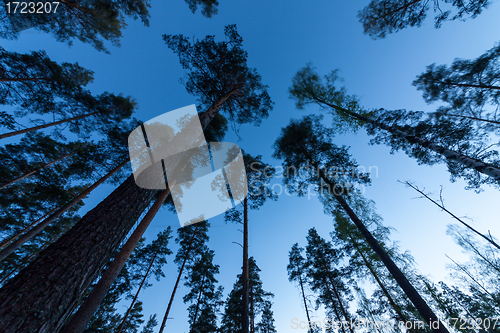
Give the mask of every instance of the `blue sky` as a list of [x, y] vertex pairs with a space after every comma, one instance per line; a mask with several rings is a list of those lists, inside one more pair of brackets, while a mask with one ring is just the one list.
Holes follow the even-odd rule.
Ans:
[[[12, 51], [46, 50], [49, 56], [56, 61], [76, 62], [96, 73], [90, 89], [95, 93], [106, 91], [134, 96], [140, 106], [135, 117], [145, 121], [168, 111], [196, 103], [196, 98], [188, 94], [178, 80], [185, 75], [176, 56], [164, 44], [161, 34], [179, 34], [200, 39], [209, 34], [222, 40], [224, 25], [236, 23], [249, 57], [249, 65], [258, 69], [276, 106], [260, 127], [245, 125], [240, 128], [239, 137], [230, 132], [224, 140], [237, 143], [250, 154], [261, 154], [266, 162], [276, 166], [281, 162], [271, 158], [272, 144], [283, 126], [291, 120], [319, 110], [313, 106], [298, 112], [287, 92], [294, 74], [308, 62], [312, 62], [323, 75], [338, 67], [349, 92], [359, 96], [364, 106], [432, 111], [436, 105], [427, 105], [410, 82], [431, 63], [448, 64], [455, 58], [475, 58], [498, 42], [500, 4], [494, 3], [476, 19], [463, 22], [446, 22], [441, 29], [434, 30], [432, 20], [427, 20], [423, 27], [407, 29], [376, 42], [364, 34], [356, 15], [369, 1], [326, 0], [220, 1], [219, 14], [208, 20], [199, 13], [193, 15], [182, 0], [165, 2], [152, 0], [150, 28], [136, 21], [128, 21], [129, 25], [124, 31], [120, 49], [109, 45], [110, 55], [98, 52], [88, 45], [77, 42], [71, 47], [55, 41], [51, 36], [31, 30], [24, 31], [18, 41], [2, 41], [2, 47]], [[396, 181], [410, 180], [430, 191], [438, 191], [443, 184], [446, 207], [459, 216], [467, 215], [475, 220], [471, 224], [484, 232], [490, 230], [493, 235], [500, 235], [498, 203], [500, 199], [498, 191], [488, 187], [480, 194], [464, 190], [464, 182], [451, 183], [444, 166], [420, 166], [413, 160], [401, 153], [391, 155], [387, 146], [368, 146], [369, 137], [362, 130], [357, 134], [338, 135], [334, 142], [351, 146], [351, 152], [360, 165], [377, 167], [378, 176], [372, 175], [372, 184], [364, 194], [376, 202], [377, 211], [384, 219], [385, 225], [396, 229], [391, 239], [399, 242], [401, 250], [409, 250], [415, 258], [420, 272], [430, 276], [436, 281], [447, 279], [445, 253], [456, 259], [463, 260], [460, 249], [446, 234], [446, 227], [454, 221], [426, 200], [416, 199], [417, 194]], [[323, 214], [322, 206], [314, 197], [310, 199], [281, 195], [277, 202], [266, 203], [260, 210], [250, 212], [250, 255], [254, 256], [260, 268], [265, 290], [275, 293], [273, 309], [278, 332], [297, 332], [290, 328], [291, 318], [305, 319], [297, 288], [288, 282], [286, 270], [288, 252], [294, 242], [304, 245], [307, 230], [314, 226], [325, 238], [332, 229], [331, 218]], [[231, 242], [241, 242], [241, 234], [236, 225], [225, 225], [221, 217], [211, 218], [210, 245], [216, 252], [215, 262], [220, 265], [219, 281], [225, 287], [225, 296], [230, 291], [241, 266], [241, 248]], [[142, 293], [140, 298], [144, 303], [145, 318], [154, 313], [163, 316], [177, 272], [172, 256], [165, 268], [166, 277]], [[180, 287], [167, 326], [168, 331], [187, 332], [187, 310], [181, 299], [186, 289]], [[163, 209], [156, 217], [146, 234], [148, 242], [166, 226], [179, 227], [177, 217]], [[102, 186], [86, 200], [85, 210], [91, 209], [114, 189], [110, 186]], [[126, 311], [124, 303], [119, 309]]]

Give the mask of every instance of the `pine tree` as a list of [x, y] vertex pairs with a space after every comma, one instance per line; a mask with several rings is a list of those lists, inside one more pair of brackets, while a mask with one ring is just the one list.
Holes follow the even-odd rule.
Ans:
[[[168, 247], [168, 243], [171, 236], [171, 229], [169, 226], [166, 230], [158, 234], [157, 238], [151, 245], [137, 251], [137, 255], [132, 257], [129, 265], [135, 265], [138, 261], [137, 257], [140, 259], [139, 264], [143, 264], [146, 260], [149, 264], [146, 271], [143, 275], [141, 282], [131, 303], [125, 315], [119, 328], [119, 332], [124, 328], [127, 321], [128, 314], [131, 312], [143, 287], [145, 288], [151, 285], [147, 283], [147, 281], [151, 272], [155, 276], [157, 281], [159, 281], [161, 277], [165, 276], [161, 268], [167, 263], [166, 256], [172, 254], [171, 250]], [[136, 273], [133, 277], [133, 279], [138, 279], [144, 269], [143, 267], [142, 270]]]
[[185, 285], [191, 290], [183, 297], [184, 303], [191, 302], [188, 308], [190, 329], [189, 332], [194, 333], [214, 333], [218, 332], [217, 319], [218, 310], [222, 303], [221, 299], [223, 290], [221, 286], [217, 287], [216, 284], [218, 282], [214, 275], [219, 274], [219, 265], [213, 265], [214, 251], [206, 249], [195, 261], [187, 267], [187, 273]]
[[156, 314], [152, 315], [148, 320], [148, 321], [145, 326], [141, 332], [142, 333], [154, 333], [154, 328], [158, 323], [156, 318]]
[[325, 307], [334, 313], [338, 323], [350, 323], [347, 325], [342, 325], [342, 331], [346, 332], [348, 326], [351, 333], [354, 333], [354, 328], [350, 324], [352, 317], [348, 310], [349, 306], [349, 302], [352, 298], [350, 290], [344, 282], [344, 277], [339, 267], [339, 263], [342, 258], [341, 253], [318, 235], [317, 231], [313, 228], [308, 231], [306, 251], [307, 255], [307, 273], [312, 290], [320, 292], [319, 300], [321, 300]]
[[[79, 223], [37, 257], [32, 263], [0, 290], [2, 302], [13, 304], [10, 300], [23, 299], [14, 306], [5, 307], [0, 305], [1, 310], [9, 308], [9, 320], [5, 320], [7, 313], [0, 310], [1, 328], [5, 332], [14, 332], [25, 329], [42, 326], [60, 327], [73, 311], [87, 289], [97, 276], [142, 213], [156, 197], [157, 191], [138, 188], [132, 175], [96, 207], [84, 216]], [[179, 54], [184, 67], [191, 70], [190, 75], [191, 79], [186, 82], [187, 90], [197, 94], [203, 94], [202, 101], [216, 101], [200, 116], [202, 127], [206, 127], [219, 111], [226, 113], [234, 125], [250, 122], [259, 123], [273, 107], [267, 92], [267, 87], [261, 83], [260, 77], [255, 70], [247, 67], [247, 54], [242, 47], [242, 38], [237, 34], [235, 26], [229, 26], [226, 30], [229, 42], [216, 42], [212, 36], [192, 45], [183, 37], [170, 38], [180, 41], [180, 44], [170, 43], [173, 49]], [[211, 80], [205, 84], [201, 70], [208, 70], [218, 81], [215, 85]], [[234, 82], [238, 84], [224, 96], [219, 95], [222, 91], [216, 87], [226, 87]], [[40, 279], [46, 281], [45, 292], [33, 287]], [[45, 305], [56, 301], [60, 306], [49, 311]], [[211, 62], [206, 64], [206, 54], [210, 54]], [[190, 89], [196, 82], [200, 90]], [[22, 304], [30, 304], [29, 310]], [[191, 52], [191, 48], [196, 48], [197, 52]], [[54, 290], [57, 285], [59, 292]], [[41, 293], [34, 293], [35, 289]], [[90, 274], [81, 274], [85, 271]]]
[[262, 161], [262, 156], [260, 155], [254, 157], [249, 154], [244, 153], [243, 156], [245, 167], [247, 186], [247, 195], [244, 200], [242, 205], [243, 211], [237, 207], [230, 210], [225, 213], [225, 222], [230, 221], [243, 224], [243, 263], [242, 276], [243, 280], [242, 301], [242, 333], [248, 333], [249, 323], [249, 273], [248, 260], [249, 256], [248, 239], [248, 208], [257, 209], [261, 207], [267, 199], [273, 200], [277, 200], [277, 195], [268, 189], [269, 184], [275, 171], [273, 167], [267, 164]]
[[207, 234], [208, 231], [209, 223], [205, 221], [178, 229], [178, 235], [176, 241], [180, 246], [174, 261], [178, 266], [178, 275], [170, 297], [168, 305], [165, 312], [159, 332], [163, 332], [180, 281], [185, 268], [186, 266], [191, 271], [197, 261], [199, 261], [203, 255], [208, 251], [206, 244], [208, 242], [209, 238]]
[[[298, 243], [295, 243], [289, 252], [289, 263], [287, 267], [288, 274], [288, 278], [291, 283], [293, 281], [298, 283], [304, 306], [308, 323], [311, 323], [307, 299], [305, 292], [305, 286], [307, 282], [305, 272], [306, 268], [306, 261], [302, 254], [304, 249], [299, 247]], [[313, 328], [309, 326], [308, 333], [314, 333]]]
[[63, 0], [57, 7], [53, 3], [50, 13], [34, 15], [17, 15], [5, 13], [6, 18], [0, 26], [0, 38], [17, 39], [23, 27], [32, 27], [37, 30], [53, 34], [57, 40], [71, 45], [75, 39], [88, 43], [98, 50], [110, 53], [104, 45], [104, 41], [109, 41], [115, 46], [119, 46], [119, 41], [121, 37], [121, 30], [126, 27], [125, 19], [128, 17], [141, 20], [145, 26], [149, 26], [149, 19], [150, 15], [148, 11], [150, 4], [148, 0], [123, 0], [112, 2], [97, 0], [88, 1], [84, 3]]
[[428, 103], [439, 101], [445, 102], [447, 106], [439, 107], [438, 112], [447, 116], [455, 117], [459, 120], [467, 119], [474, 120], [476, 125], [490, 131], [498, 130], [498, 120], [494, 112], [488, 110], [500, 106], [500, 72], [499, 68], [500, 62], [500, 45], [497, 45], [477, 58], [472, 60], [462, 59], [455, 59], [450, 66], [433, 64], [426, 67], [426, 71], [418, 76], [412, 84], [422, 91], [424, 100]]
[[189, 6], [189, 7], [193, 13], [195, 13], [199, 5], [201, 7], [201, 11], [202, 15], [209, 18], [217, 14], [217, 8], [218, 4], [219, 4], [217, 0], [184, 0]]
[[256, 326], [256, 332], [261, 333], [275, 333], [277, 332], [275, 327], [274, 324], [273, 311], [272, 313], [271, 307], [272, 303], [269, 301], [265, 301], [264, 304], [262, 312], [261, 319], [257, 325]]
[[116, 332], [122, 328], [122, 332], [136, 332], [139, 325], [143, 322], [142, 318], [142, 304], [135, 296], [128, 310], [123, 316], [118, 313], [115, 307], [117, 303], [127, 295], [127, 298], [132, 297], [131, 293], [136, 286], [141, 286], [139, 289], [152, 286], [143, 279], [148, 277], [145, 272], [149, 272], [158, 280], [164, 276], [162, 269], [166, 262], [166, 256], [172, 253], [167, 245], [171, 237], [171, 229], [170, 227], [159, 233], [154, 241], [147, 245], [144, 245], [144, 239], [139, 243], [131, 257], [119, 274], [97, 310], [83, 332], [87, 333], [107, 331]]
[[[234, 333], [242, 331], [242, 302], [243, 280], [242, 275], [238, 273], [237, 280], [227, 298], [221, 323], [220, 332], [225, 333]], [[249, 257], [249, 279], [250, 291], [249, 293], [250, 309], [249, 313], [250, 317], [250, 332], [255, 332], [255, 320], [263, 311], [270, 298], [274, 296], [273, 293], [265, 292], [262, 286], [262, 282], [259, 275], [260, 270], [253, 257]]]
[[[405, 275], [397, 266], [388, 254], [373, 236], [353, 210], [346, 199], [349, 195], [349, 190], [353, 183], [365, 183], [369, 182], [367, 175], [356, 172], [345, 174], [341, 180], [337, 170], [349, 171], [358, 169], [356, 163], [352, 160], [345, 147], [339, 147], [331, 143], [332, 131], [325, 128], [321, 123], [321, 117], [313, 116], [308, 116], [299, 121], [294, 120], [284, 129], [274, 144], [275, 151], [273, 157], [283, 159], [283, 169], [287, 171], [291, 168], [301, 170], [306, 161], [313, 167], [313, 171], [287, 173], [284, 178], [284, 183], [291, 186], [294, 191], [300, 195], [304, 195], [311, 184], [316, 185], [321, 196], [331, 196], [346, 213], [363, 236], [366, 241], [381, 260], [427, 323], [437, 322], [438, 318], [410, 282]], [[440, 323], [436, 332], [447, 332], [446, 328]], [[336, 168], [332, 174], [332, 166]]]
[[[71, 131], [85, 138], [89, 138], [89, 133], [98, 129], [101, 133], [105, 131], [111, 122], [118, 122], [131, 116], [136, 104], [130, 97], [117, 96], [106, 92], [98, 96], [94, 96], [85, 88], [93, 79], [93, 72], [82, 67], [77, 64], [65, 63], [59, 64], [51, 60], [44, 51], [23, 54], [9, 52], [0, 47], [0, 104], [13, 106], [14, 115], [3, 111], [0, 115], [2, 124], [12, 131], [0, 135], [0, 139], [49, 127], [56, 126], [55, 134], [62, 135], [61, 125], [68, 126]], [[38, 126], [26, 125], [26, 116], [35, 114], [40, 115], [51, 115], [51, 122], [47, 123], [44, 119], [31, 119]], [[16, 120], [22, 120], [24, 124], [18, 124]]]
[[394, 151], [402, 150], [410, 156], [425, 164], [446, 163], [453, 179], [460, 177], [467, 180], [471, 188], [478, 188], [482, 183], [498, 184], [500, 179], [500, 162], [498, 152], [488, 149], [487, 139], [477, 133], [472, 126], [466, 122], [458, 124], [439, 117], [427, 117], [421, 112], [411, 112], [403, 110], [388, 111], [383, 109], [369, 112], [362, 109], [356, 96], [347, 94], [345, 87], [337, 88], [335, 83], [339, 78], [335, 70], [325, 77], [325, 83], [309, 64], [297, 73], [289, 90], [291, 95], [296, 101], [296, 106], [301, 109], [308, 104], [317, 104], [333, 115], [333, 124], [338, 128], [355, 130], [363, 125], [367, 128], [368, 134], [376, 136], [371, 143], [384, 143], [390, 146]]
[[[387, 34], [394, 33], [408, 27], [420, 27], [430, 10], [430, 6], [429, 1], [419, 0], [372, 0], [365, 8], [358, 13], [358, 17], [364, 28], [364, 32], [374, 39], [386, 37]], [[485, 0], [471, 0], [451, 3], [450, 9], [441, 10], [441, 6], [448, 4], [445, 0], [442, 4], [437, 0], [434, 3], [434, 12], [440, 11], [435, 17], [435, 28], [440, 27], [443, 22], [447, 20], [464, 20], [469, 17], [474, 18], [480, 14], [489, 5], [489, 1]]]

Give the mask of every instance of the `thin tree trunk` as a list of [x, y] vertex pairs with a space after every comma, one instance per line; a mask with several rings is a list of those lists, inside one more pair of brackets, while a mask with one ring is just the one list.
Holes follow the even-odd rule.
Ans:
[[146, 272], [132, 301], [125, 315], [119, 328], [117, 333], [121, 333], [131, 311], [134, 305], [143, 286], [146, 280], [158, 254], [159, 250], [157, 251], [156, 251]]
[[[399, 285], [413, 304], [422, 317], [429, 325], [434, 332], [441, 333], [449, 333], [446, 328], [423, 299], [417, 291], [408, 280], [404, 274], [397, 266], [391, 258], [361, 221], [341, 195], [336, 195], [334, 190], [333, 192], [335, 198], [361, 233], [374, 252], [376, 253]], [[323, 181], [334, 189], [336, 185], [331, 183], [324, 173], [313, 160], [311, 163], [318, 171], [319, 176], [323, 179]], [[436, 326], [438, 328], [432, 328]]]
[[301, 289], [303, 300], [304, 304], [309, 327], [309, 333], [314, 333], [311, 326], [310, 327], [309, 323], [311, 323], [309, 312], [307, 305], [306, 298], [304, 290], [302, 278], [302, 274], [299, 274], [299, 282]]
[[105, 272], [96, 285], [75, 314], [68, 323], [62, 328], [61, 333], [79, 333], [83, 331], [106, 295], [111, 286], [133, 251], [156, 214], [170, 193], [168, 188], [161, 192], [157, 199], [127, 241], [123, 246], [118, 255], [114, 258], [112, 263]]
[[[150, 204], [160, 191], [137, 187], [133, 174], [105, 199], [89, 212], [71, 229], [45, 250], [29, 265], [0, 289], [0, 331], [7, 333], [27, 332], [52, 333], [59, 330], [74, 311], [92, 283], [99, 275], [105, 265], [110, 259], [112, 253], [116, 250], [142, 213]], [[205, 129], [211, 120], [200, 114], [201, 125]]]
[[480, 236], [498, 249], [500, 249], [500, 245], [485, 235], [482, 234], [465, 222], [463, 221], [444, 207], [445, 206], [441, 205], [431, 198], [418, 188], [407, 181], [403, 183], [412, 188], [421, 194], [430, 201], [436, 205], [441, 209], [446, 212], [451, 216], [462, 224], [470, 230]]
[[479, 118], [474, 117], [470, 116], [459, 115], [446, 113], [447, 116], [458, 117], [466, 118], [468, 119], [475, 120], [479, 121], [492, 123], [496, 124], [500, 124], [500, 122], [498, 121], [491, 120]]
[[243, 260], [242, 283], [242, 333], [249, 333], [249, 314], [248, 310], [249, 302], [249, 294], [248, 296], [249, 289], [249, 285], [248, 246], [248, 206], [247, 197], [245, 197], [243, 204], [244, 213], [243, 216], [244, 231], [243, 234]]
[[249, 282], [249, 295], [250, 295], [249, 299], [250, 305], [249, 309], [250, 329], [250, 333], [254, 333], [255, 331], [255, 320], [254, 315], [255, 317], [254, 311], [254, 307], [252, 286]]
[[[322, 259], [323, 265], [327, 278], [338, 301], [340, 308], [351, 333], [355, 333], [354, 332], [353, 328], [349, 321], [349, 317], [345, 308], [342, 302], [341, 296], [340, 295], [337, 289], [331, 276], [330, 275], [331, 270], [330, 269], [330, 264], [322, 254], [320, 254]], [[332, 303], [332, 306], [335, 307], [335, 303]]]
[[[357, 243], [350, 233], [349, 236], [351, 241], [355, 248], [362, 258], [366, 266], [370, 271], [377, 283], [380, 287], [387, 298], [392, 307], [402, 322], [408, 322], [406, 316], [402, 314], [400, 307], [396, 303], [374, 270], [372, 266], [368, 261], [364, 254], [359, 247]], [[410, 332], [415, 332], [410, 328], [406, 328]]]
[[8, 239], [4, 240], [0, 246], [0, 249], [2, 249], [8, 245], [17, 238], [25, 232], [31, 228], [46, 217], [58, 209], [56, 207], [39, 218], [27, 226], [21, 231], [14, 235]]
[[328, 106], [336, 110], [344, 112], [354, 118], [367, 123], [370, 123], [395, 135], [403, 138], [410, 142], [431, 150], [444, 156], [445, 158], [450, 159], [462, 164], [467, 167], [492, 177], [497, 180], [500, 180], [500, 169], [492, 165], [456, 152], [410, 134], [403, 131], [394, 126], [390, 126], [375, 120], [369, 117], [364, 116], [332, 104], [326, 102], [320, 99], [314, 98], [317, 102]]
[[203, 276], [202, 282], [199, 295], [197, 302], [197, 304], [195, 309], [195, 313], [193, 317], [193, 321], [191, 327], [190, 332], [193, 332], [196, 322], [198, 314], [200, 304], [202, 295], [203, 295], [203, 289], [205, 280], [205, 276]]
[[53, 213], [47, 218], [43, 221], [35, 226], [9, 245], [0, 251], [0, 261], [4, 259], [37, 234], [63, 214], [69, 209], [85, 198], [85, 197], [101, 184], [108, 179], [119, 170], [128, 163], [128, 159], [116, 167], [107, 174], [92, 185], [82, 192], [76, 197], [71, 201]]
[[469, 84], [457, 83], [442, 81], [435, 80], [432, 82], [446, 85], [448, 85], [460, 87], [470, 88], [489, 89], [496, 90], [500, 90], [500, 88], [499, 86], [495, 86], [478, 84]]
[[385, 251], [355, 214], [344, 199], [339, 196], [335, 196], [335, 197], [357, 227], [373, 250], [380, 258], [389, 271], [411, 301], [420, 314], [429, 325], [431, 328], [437, 326], [439, 328], [433, 328], [433, 332], [448, 333], [448, 331], [444, 325], [440, 322], [438, 318], [407, 279], [401, 270], [396, 265]]
[[98, 114], [99, 112], [96, 111], [91, 113], [78, 116], [66, 119], [37, 126], [7, 133], [3, 134], [0, 135], [0, 139], [2, 139], [34, 131], [45, 128], [58, 125], [67, 122], [80, 119]]
[[331, 292], [328, 288], [328, 295], [332, 303], [332, 307], [336, 317], [341, 330], [344, 333], [346, 333], [344, 325], [342, 324], [342, 320], [338, 311], [337, 307], [335, 306], [335, 302]]
[[19, 177], [4, 184], [0, 185], [0, 189], [2, 189], [15, 183], [32, 175], [40, 171], [45, 168], [50, 166], [55, 163], [62, 160], [75, 154], [76, 153], [71, 153], [63, 156], [35, 170], [29, 172]]
[[174, 297], [183, 272], [183, 270], [188, 259], [192, 246], [194, 240], [197, 232], [198, 225], [195, 226], [193, 230], [193, 234], [189, 242], [187, 250], [177, 277], [176, 282], [173, 289], [165, 314], [163, 318], [159, 333], [162, 333], [165, 327], [171, 307], [173, 303]]

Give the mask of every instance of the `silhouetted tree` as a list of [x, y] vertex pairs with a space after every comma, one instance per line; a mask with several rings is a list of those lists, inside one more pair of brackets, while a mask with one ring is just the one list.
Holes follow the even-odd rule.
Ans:
[[104, 45], [104, 41], [109, 41], [115, 46], [119, 46], [119, 41], [121, 37], [121, 30], [126, 27], [125, 18], [141, 19], [144, 25], [149, 26], [149, 19], [150, 15], [148, 11], [150, 4], [148, 0], [122, 0], [111, 2], [100, 0], [93, 0], [82, 3], [66, 0], [62, 0], [57, 7], [53, 2], [50, 13], [29, 15], [7, 14], [6, 8], [2, 7], [3, 20], [0, 26], [0, 38], [17, 39], [23, 27], [31, 28], [53, 34], [56, 40], [70, 44], [76, 39], [89, 44], [99, 51], [109, 52]]
[[469, 17], [474, 18], [480, 14], [490, 3], [488, 0], [472, 0], [449, 3], [450, 2], [435, 0], [433, 2], [426, 0], [372, 0], [365, 8], [358, 13], [358, 17], [364, 28], [364, 32], [374, 39], [383, 38], [388, 34], [397, 32], [405, 28], [414, 26], [418, 27], [422, 24], [430, 10], [432, 4], [434, 11], [438, 13], [435, 17], [435, 28], [440, 27], [443, 22], [447, 20], [464, 20]]

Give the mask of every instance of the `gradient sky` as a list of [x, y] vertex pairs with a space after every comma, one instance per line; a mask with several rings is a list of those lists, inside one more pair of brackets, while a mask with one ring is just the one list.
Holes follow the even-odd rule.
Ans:
[[[220, 1], [219, 13], [209, 20], [198, 13], [193, 15], [183, 1], [162, 1], [152, 0], [150, 28], [137, 21], [129, 21], [119, 48], [109, 45], [110, 55], [98, 52], [88, 45], [76, 41], [72, 47], [57, 42], [49, 35], [31, 30], [25, 30], [17, 41], [1, 41], [3, 47], [10, 51], [45, 50], [52, 59], [61, 62], [76, 62], [96, 73], [90, 88], [95, 94], [107, 91], [133, 96], [138, 102], [139, 109], [135, 116], [144, 121], [171, 110], [196, 103], [196, 98], [188, 94], [178, 80], [185, 74], [176, 57], [162, 41], [162, 34], [181, 34], [199, 39], [212, 34], [219, 40], [224, 38], [224, 25], [236, 23], [249, 57], [249, 66], [257, 68], [275, 104], [274, 110], [261, 126], [243, 125], [237, 136], [231, 131], [224, 141], [235, 142], [250, 154], [261, 154], [266, 162], [276, 166], [281, 162], [271, 158], [273, 141], [290, 119], [319, 111], [313, 106], [297, 111], [287, 92], [294, 74], [308, 62], [313, 62], [320, 75], [338, 67], [348, 91], [359, 96], [363, 105], [369, 108], [406, 109], [433, 111], [436, 106], [426, 104], [411, 82], [431, 63], [448, 64], [455, 58], [475, 58], [497, 43], [500, 29], [500, 4], [494, 3], [476, 19], [463, 22], [446, 22], [441, 29], [435, 30], [431, 20], [427, 20], [422, 28], [407, 29], [384, 39], [374, 41], [364, 34], [356, 15], [369, 1], [326, 0]], [[455, 259], [464, 260], [459, 248], [446, 233], [446, 226], [454, 221], [426, 199], [416, 199], [417, 193], [396, 181], [410, 180], [429, 191], [437, 192], [442, 184], [446, 207], [459, 216], [466, 215], [474, 220], [471, 224], [483, 232], [490, 230], [493, 235], [500, 235], [498, 203], [500, 199], [498, 191], [488, 187], [480, 194], [465, 190], [462, 180], [451, 184], [445, 166], [419, 166], [416, 161], [401, 153], [391, 155], [387, 146], [368, 146], [369, 137], [362, 130], [357, 134], [338, 135], [334, 142], [351, 146], [351, 153], [361, 166], [378, 168], [378, 175], [372, 174], [372, 184], [365, 192], [366, 197], [374, 200], [385, 225], [394, 228], [391, 239], [399, 242], [401, 251], [409, 250], [416, 260], [419, 271], [437, 281], [448, 280], [446, 253]], [[290, 328], [292, 318], [306, 320], [297, 288], [288, 282], [286, 268], [290, 248], [296, 241], [304, 247], [307, 230], [315, 226], [323, 237], [327, 237], [332, 228], [331, 218], [323, 214], [322, 206], [316, 198], [300, 198], [281, 195], [277, 202], [268, 202], [260, 210], [249, 213], [249, 233], [250, 255], [254, 256], [260, 268], [264, 289], [275, 293], [273, 309], [278, 332], [302, 332]], [[238, 226], [224, 223], [220, 216], [210, 220], [211, 225], [209, 246], [216, 251], [215, 262], [220, 265], [219, 282], [225, 287], [225, 296], [231, 290], [241, 267], [242, 249], [231, 242], [242, 242]], [[172, 255], [164, 269], [167, 277], [141, 293], [146, 321], [150, 314], [157, 313], [160, 323], [177, 274]], [[167, 327], [169, 332], [188, 332], [186, 305], [181, 301], [186, 289], [182, 286], [178, 291]], [[146, 234], [148, 243], [166, 226], [179, 227], [177, 217], [164, 209], [156, 217]], [[92, 208], [114, 189], [108, 185], [101, 187], [87, 199], [82, 214]], [[124, 313], [129, 303], [122, 303], [118, 309]], [[177, 247], [173, 242], [171, 248], [176, 251]], [[319, 312], [314, 319], [322, 319]]]

